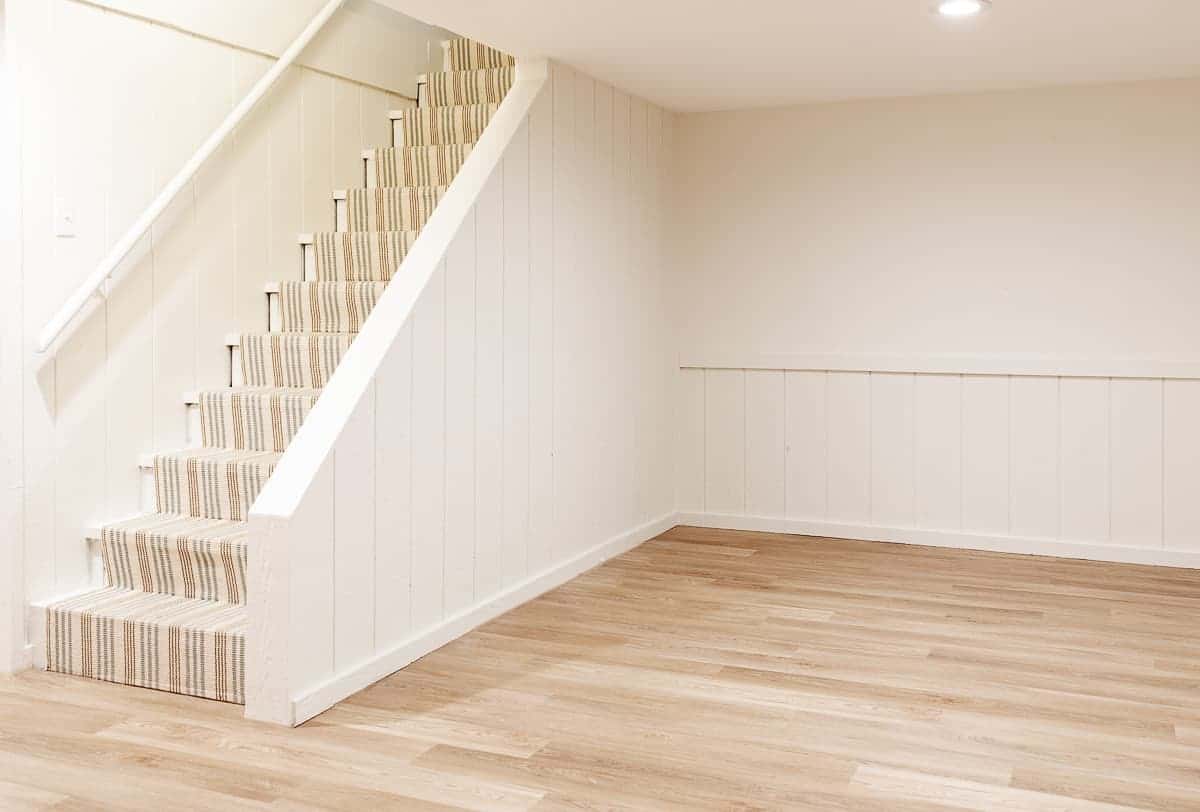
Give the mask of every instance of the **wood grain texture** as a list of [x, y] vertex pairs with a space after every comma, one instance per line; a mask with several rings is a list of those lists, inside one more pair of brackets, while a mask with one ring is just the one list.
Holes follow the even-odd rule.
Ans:
[[50, 674], [27, 673], [0, 683], [0, 808], [210, 809], [630, 809], [997, 810], [1200, 809], [1200, 710], [1195, 702], [1200, 653], [1193, 622], [1200, 605], [1200, 572], [802, 537], [678, 527], [461, 638], [294, 730], [246, 722], [233, 706]]

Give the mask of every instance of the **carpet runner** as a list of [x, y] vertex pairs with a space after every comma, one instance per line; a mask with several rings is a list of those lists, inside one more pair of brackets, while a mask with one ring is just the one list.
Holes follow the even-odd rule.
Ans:
[[394, 114], [394, 146], [364, 152], [370, 172], [365, 188], [346, 190], [341, 230], [313, 234], [309, 278], [279, 281], [279, 322], [274, 331], [241, 335], [238, 342], [243, 385], [201, 391], [198, 396], [201, 447], [157, 454], [153, 459], [156, 512], [103, 526], [96, 539], [105, 586], [46, 607], [46, 667], [53, 671], [235, 703], [244, 703], [248, 567], [246, 519], [250, 508], [340, 360], [381, 295], [514, 80], [514, 59], [481, 43], [458, 38], [446, 44], [444, 71], [428, 75], [419, 107]]

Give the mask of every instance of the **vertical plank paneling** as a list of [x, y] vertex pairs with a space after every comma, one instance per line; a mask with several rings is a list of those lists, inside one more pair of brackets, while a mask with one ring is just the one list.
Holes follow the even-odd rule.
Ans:
[[[270, 270], [271, 242], [270, 214], [271, 188], [271, 118], [249, 116], [237, 131], [234, 167], [236, 188], [235, 197], [236, 275], [235, 305], [237, 315], [236, 330], [242, 332], [260, 332], [266, 329], [266, 299], [262, 292], [265, 285], [273, 280]], [[265, 59], [240, 53], [234, 57], [236, 92], [240, 98], [266, 68]]]
[[958, 375], [918, 375], [915, 380], [914, 407], [914, 461], [916, 526], [927, 529], [959, 530], [962, 519], [962, 381]]
[[361, 662], [375, 651], [375, 573], [377, 569], [375, 512], [378, 495], [374, 450], [377, 446], [375, 387], [370, 387], [345, 425], [334, 455], [334, 523], [333, 548], [335, 643], [335, 668], [347, 668]]
[[269, 200], [270, 232], [268, 236], [269, 276], [272, 281], [300, 279], [300, 270], [296, 247], [296, 238], [303, 226], [303, 167], [307, 162], [302, 152], [302, 133], [303, 121], [301, 113], [303, 87], [299, 69], [292, 68], [280, 81], [272, 91], [266, 113], [270, 119], [270, 177]]
[[970, 376], [963, 377], [962, 529], [969, 532], [1006, 535], [1009, 531], [1010, 383], [1006, 376]]
[[789, 371], [785, 373], [786, 427], [786, 514], [788, 518], [824, 520], [826, 514], [827, 482], [827, 464], [826, 373], [809, 371]]
[[1129, 546], [1161, 548], [1163, 543], [1163, 391], [1161, 380], [1120, 379], [1111, 381], [1111, 543]]
[[333, 229], [333, 209], [330, 199], [331, 192], [335, 187], [333, 176], [334, 159], [333, 152], [333, 80], [328, 76], [309, 70], [302, 70], [300, 78], [302, 159], [300, 168], [301, 176], [301, 228], [302, 232], [328, 231]]
[[387, 147], [392, 145], [392, 125], [387, 113], [393, 107], [389, 95], [378, 89], [362, 86], [360, 104], [362, 136], [362, 149]]
[[870, 471], [871, 408], [870, 397], [871, 393], [870, 374], [854, 372], [829, 372], [826, 381], [827, 448], [827, 517], [830, 521], [859, 524], [868, 522], [871, 514]]
[[475, 426], [477, 466], [475, 480], [476, 502], [476, 540], [475, 595], [479, 597], [496, 593], [502, 582], [504, 431], [504, 283], [503, 253], [504, 243], [503, 174], [497, 170], [486, 184], [476, 206], [477, 263], [476, 336], [476, 381]]
[[530, 395], [530, 526], [528, 548], [528, 573], [538, 573], [550, 564], [553, 533], [554, 499], [553, 491], [554, 475], [553, 443], [554, 433], [554, 328], [553, 291], [555, 278], [554, 257], [554, 164], [558, 160], [553, 151], [555, 95], [552, 84], [548, 81], [535, 102], [529, 118], [529, 148], [531, 156], [541, 156], [530, 163], [529, 222], [531, 252], [529, 278], [530, 300], [529, 309], [530, 331], [529, 353]]
[[913, 525], [915, 516], [914, 455], [914, 377], [909, 374], [871, 374], [871, 521], [875, 524], [904, 527]]
[[1011, 458], [1012, 469], [1011, 490], [1011, 531], [1015, 536], [1028, 537], [1057, 538], [1059, 531], [1059, 386], [1057, 377], [1014, 377], [1011, 381], [1011, 435], [1012, 439]]
[[476, 224], [474, 215], [469, 213], [448, 251], [445, 263], [445, 525], [444, 571], [445, 585], [444, 609], [448, 615], [470, 604], [474, 596], [477, 492], [476, 477], [476, 417], [478, 392], [476, 386], [476, 336], [478, 300], [476, 294]]
[[1200, 380], [1166, 381], [1164, 385], [1164, 542], [1168, 549], [1200, 552], [1200, 501], [1197, 497], [1197, 485], [1200, 481]]
[[551, 208], [553, 223], [553, 281], [552, 285], [553, 365], [553, 500], [553, 528], [549, 537], [551, 559], [562, 555], [579, 535], [580, 506], [574, 502], [573, 478], [576, 472], [575, 442], [581, 430], [575, 398], [581, 392], [574, 377], [580, 367], [576, 364], [573, 326], [579, 321], [576, 312], [576, 267], [577, 197], [580, 193], [576, 185], [575, 138], [576, 121], [575, 104], [576, 80], [572, 70], [555, 62], [551, 67], [553, 102], [552, 154], [553, 158], [553, 202]]
[[1063, 378], [1060, 382], [1060, 426], [1061, 448], [1060, 472], [1061, 498], [1061, 537], [1066, 540], [1094, 543], [1107, 543], [1110, 537], [1109, 465], [1110, 415], [1109, 381], [1105, 379]]
[[[633, 193], [634, 173], [631, 160], [630, 96], [615, 89], [612, 95], [612, 143], [613, 151], [612, 184], [614, 200], [611, 227], [613, 237], [610, 250], [615, 295], [623, 305], [615, 316], [618, 328], [614, 330], [613, 343], [624, 372], [627, 368], [627, 359], [634, 356], [638, 341], [630, 326], [637, 308], [628, 304], [638, 296], [639, 287], [631, 239], [634, 216], [631, 203]], [[634, 471], [637, 458], [637, 414], [632, 406], [637, 394], [637, 385], [632, 375], [621, 374], [616, 381], [614, 394], [622, 405], [616, 416], [616, 430], [626, 441], [620, 444], [618, 466], [622, 472]], [[620, 506], [619, 520], [625, 527], [637, 522], [636, 478], [623, 475], [615, 490]], [[699, 470], [689, 472], [688, 476], [700, 476], [698, 488], [686, 501], [696, 510], [703, 509], [703, 450], [702, 441], [696, 448], [701, 455]], [[701, 385], [699, 399], [701, 438], [703, 397]], [[672, 437], [678, 440], [678, 432], [672, 431]]]
[[678, 376], [678, 413], [676, 423], [677, 508], [683, 512], [705, 512], [704, 492], [705, 488], [705, 418], [704, 369], [681, 369]]
[[512, 584], [526, 574], [528, 561], [527, 539], [529, 534], [530, 472], [530, 393], [531, 385], [530, 266], [531, 260], [529, 123], [525, 122], [517, 133], [503, 160], [503, 294], [503, 384], [502, 513], [500, 571], [502, 585]]
[[377, 652], [395, 645], [411, 630], [412, 498], [412, 395], [413, 363], [412, 324], [411, 319], [385, 357], [376, 385], [376, 448], [374, 452], [377, 487], [375, 503], [375, 642]]
[[759, 370], [747, 370], [745, 374], [746, 432], [746, 490], [745, 499], [747, 516], [783, 517], [786, 513], [786, 460], [787, 426], [785, 379], [783, 371]]
[[705, 504], [709, 513], [741, 515], [745, 510], [745, 428], [746, 412], [745, 375], [742, 370], [714, 370], [705, 370]]
[[329, 542], [335, 537], [335, 460], [331, 457], [324, 462], [288, 526], [289, 562], [288, 584], [290, 591], [289, 607], [291, 612], [288, 641], [288, 669], [293, 686], [312, 686], [329, 677], [335, 669], [335, 632], [336, 626], [334, 545]]
[[362, 109], [360, 88], [355, 85], [335, 81], [332, 86], [332, 116], [330, 120], [332, 131], [332, 181], [335, 189], [357, 188], [364, 185], [365, 173], [361, 152], [365, 145], [361, 124]]
[[441, 619], [443, 615], [443, 592], [445, 525], [445, 447], [446, 327], [445, 323], [446, 291], [445, 275], [443, 267], [435, 273], [418, 300], [412, 316], [413, 330], [412, 454], [414, 475], [412, 481], [412, 624], [415, 632]]

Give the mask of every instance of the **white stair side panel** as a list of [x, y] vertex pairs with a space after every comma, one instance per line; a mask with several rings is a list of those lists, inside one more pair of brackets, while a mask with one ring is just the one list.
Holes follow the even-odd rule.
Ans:
[[346, 193], [344, 191], [334, 192], [333, 200], [334, 202], [334, 213], [335, 231], [340, 232], [344, 232], [348, 231], [348, 213]]
[[312, 234], [302, 235], [300, 242], [300, 254], [301, 270], [300, 279], [303, 281], [316, 281], [317, 276], [315, 244]]
[[446, 488], [445, 484], [446, 380], [445, 269], [438, 269], [417, 301], [411, 320], [413, 325], [412, 462], [414, 472], [420, 472], [412, 481], [412, 516], [413, 538], [412, 567], [412, 623], [415, 631], [442, 620], [444, 603], [443, 592]]
[[[476, 410], [480, 407], [476, 385], [482, 362], [476, 358], [476, 309], [484, 305], [476, 295], [476, 253], [474, 219], [469, 214], [450, 246], [445, 259], [444, 283], [445, 287], [445, 490], [444, 607], [448, 615], [470, 605], [474, 597], [476, 530], [476, 505], [479, 487], [476, 481]], [[479, 526], [480, 531], [492, 538], [498, 525], [490, 522]]]
[[[505, 283], [503, 233], [505, 223], [502, 196], [502, 173], [497, 170], [486, 184], [477, 202], [474, 228], [476, 264], [475, 350], [476, 394], [473, 433], [475, 440], [475, 517], [476, 527], [475, 598], [479, 599], [496, 593], [502, 585], [502, 549], [504, 534], [504, 462], [503, 458], [505, 357], [504, 352], [504, 311]], [[465, 223], [463, 232], [471, 229]]]
[[334, 488], [335, 492], [334, 531], [335, 627], [334, 657], [335, 669], [350, 668], [376, 652], [374, 573], [376, 549], [375, 504], [382, 494], [378, 493], [374, 459], [376, 418], [375, 390], [373, 385], [363, 396], [346, 425], [334, 459]]
[[529, 230], [530, 186], [529, 182], [528, 123], [517, 132], [503, 162], [503, 311], [501, 318], [503, 329], [503, 445], [501, 453], [503, 462], [502, 533], [500, 568], [502, 585], [508, 587], [527, 574], [530, 484], [530, 396], [531, 328], [529, 314], [530, 235]]
[[376, 533], [375, 587], [376, 607], [374, 623], [376, 650], [385, 650], [400, 643], [412, 630], [411, 609], [411, 569], [413, 549], [412, 476], [412, 453], [413, 364], [412, 321], [402, 329], [397, 341], [389, 350], [376, 383], [376, 436], [378, 444], [374, 462], [378, 486], [374, 509]]

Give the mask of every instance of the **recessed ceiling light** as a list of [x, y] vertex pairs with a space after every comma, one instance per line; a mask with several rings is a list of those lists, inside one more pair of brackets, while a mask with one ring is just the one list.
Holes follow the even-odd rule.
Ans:
[[975, 16], [986, 10], [991, 5], [990, 0], [940, 0], [937, 5], [937, 11], [941, 16], [949, 18], [963, 18]]

